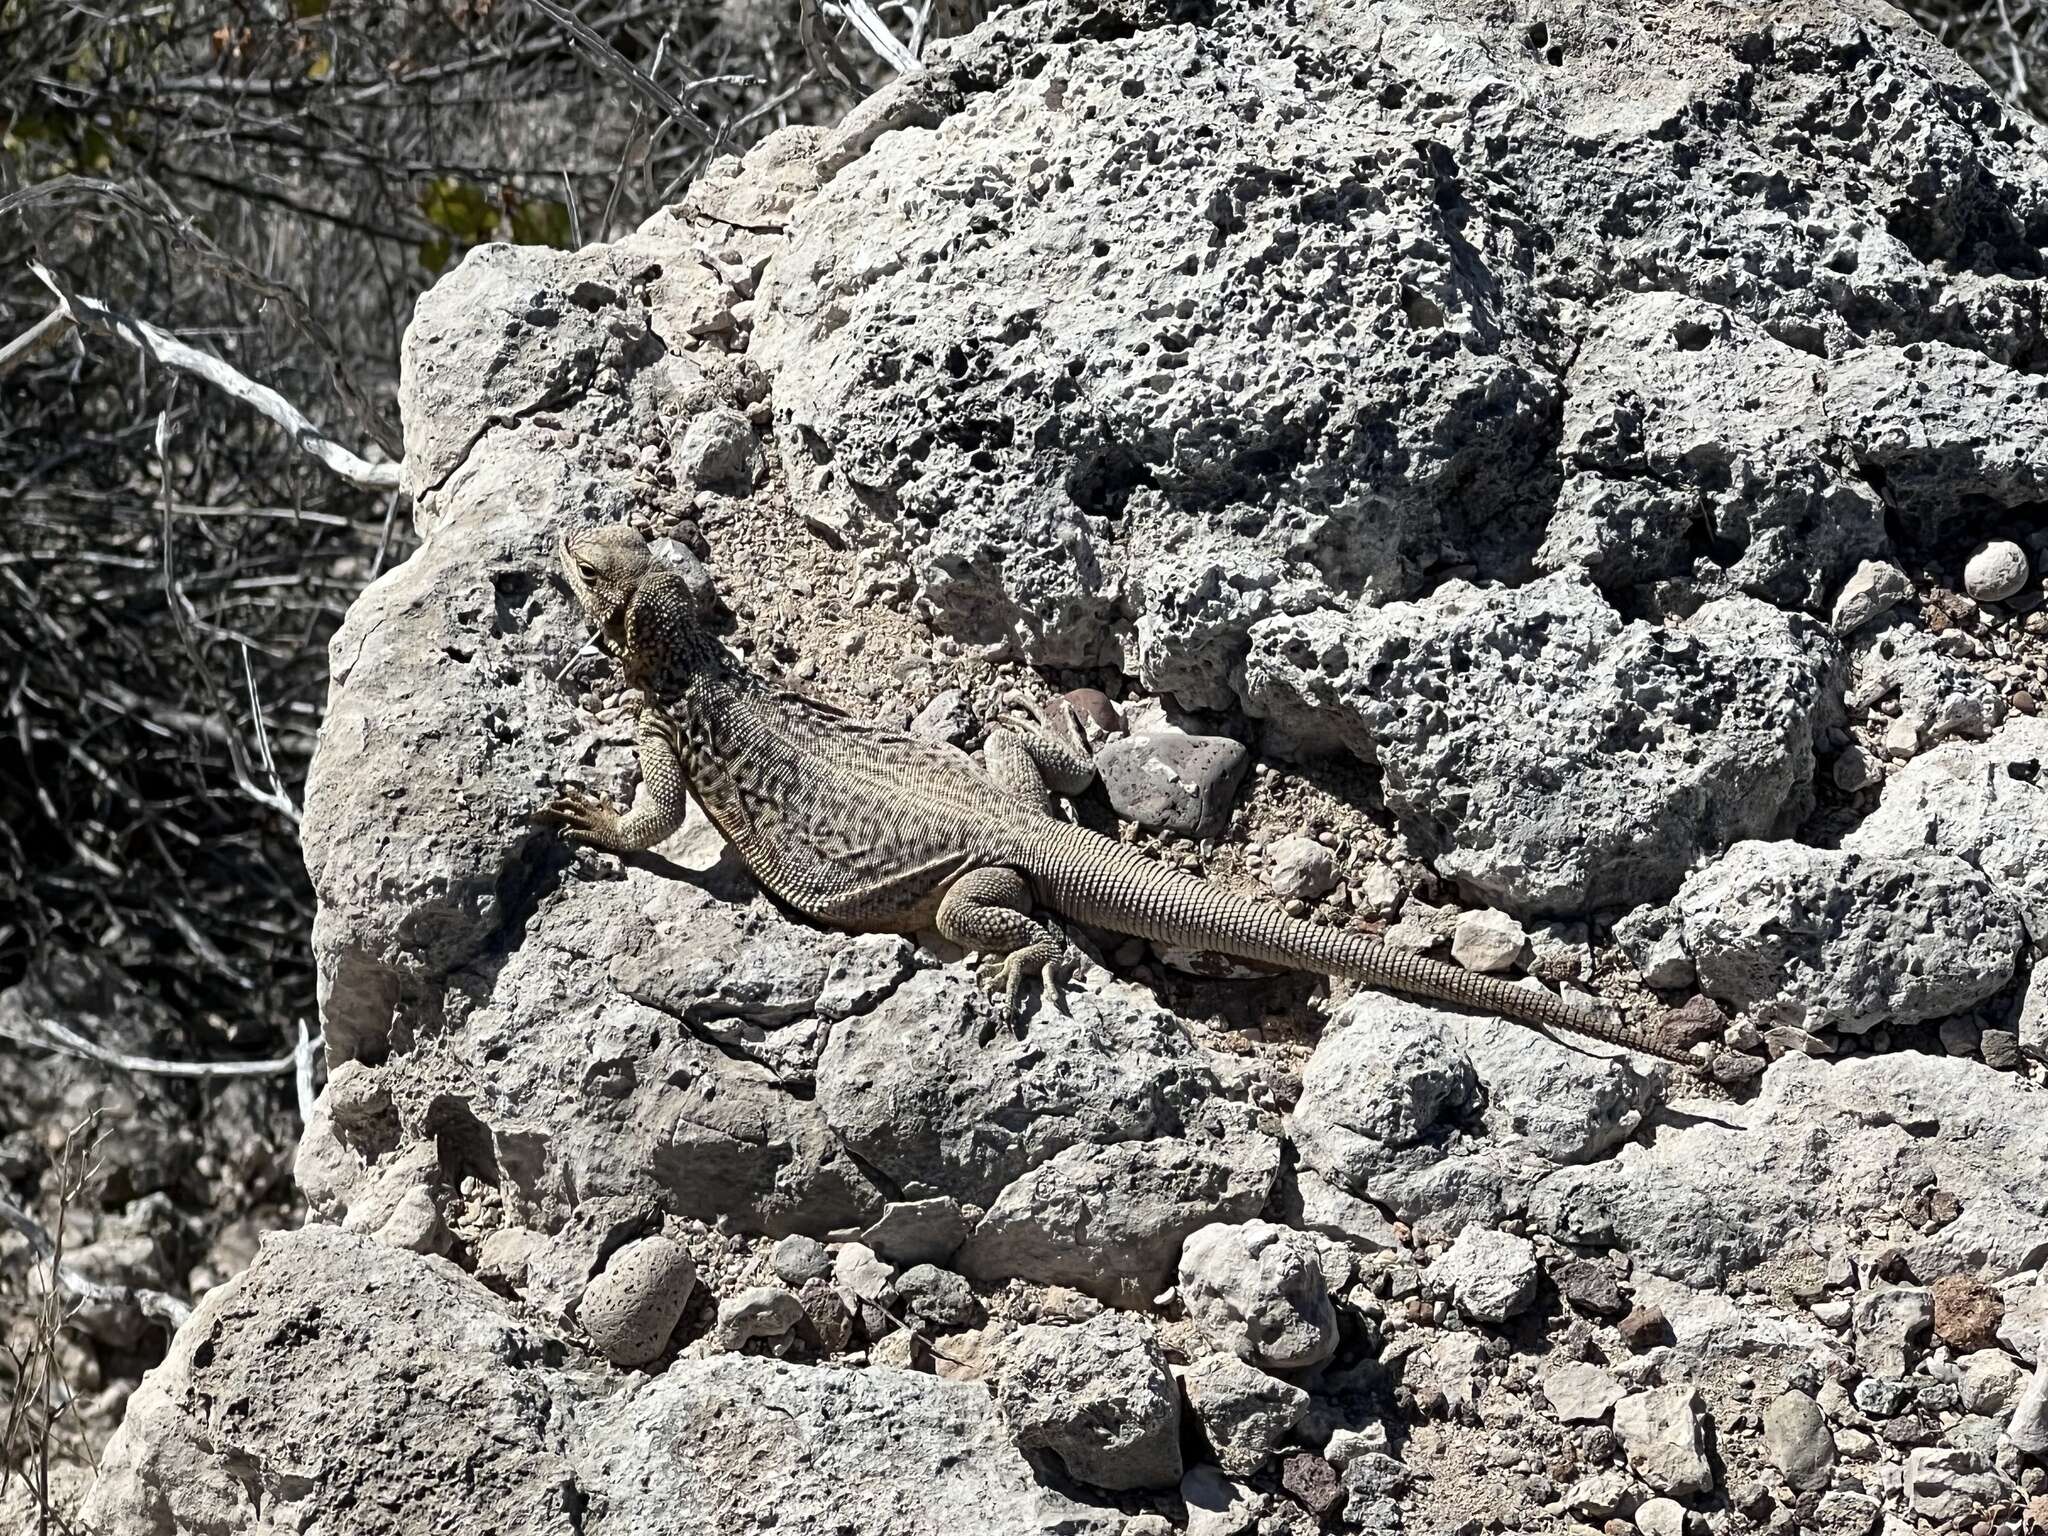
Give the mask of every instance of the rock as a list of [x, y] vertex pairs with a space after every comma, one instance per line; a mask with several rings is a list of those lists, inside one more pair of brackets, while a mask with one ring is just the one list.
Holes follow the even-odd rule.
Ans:
[[443, 1252], [448, 1242], [448, 1235], [430, 1191], [422, 1187], [413, 1187], [404, 1192], [383, 1225], [375, 1230], [377, 1240], [389, 1246], [423, 1254]]
[[1706, 1458], [1698, 1394], [1689, 1386], [1668, 1386], [1630, 1394], [1614, 1405], [1613, 1430], [1627, 1457], [1630, 1468], [1656, 1492], [1668, 1495], [1704, 1494], [1713, 1488], [1713, 1474]]
[[1521, 964], [1529, 952], [1529, 940], [1521, 925], [1507, 914], [1487, 909], [1480, 909], [1461, 914], [1451, 944], [1453, 958], [1466, 969], [1484, 973], [1504, 972]]
[[1902, 762], [1911, 758], [1920, 752], [1925, 744], [1925, 730], [1917, 719], [1909, 715], [1890, 720], [1881, 737], [1881, 746], [1890, 758]]
[[677, 470], [695, 485], [751, 487], [751, 462], [756, 444], [752, 425], [744, 414], [728, 408], [716, 408], [696, 415], [684, 433], [677, 451]]
[[2003, 1300], [1995, 1289], [1963, 1273], [1951, 1273], [1937, 1278], [1931, 1289], [1934, 1335], [1959, 1352], [1986, 1350], [1996, 1343], [1998, 1325], [2004, 1313]]
[[[187, 1332], [133, 1395], [90, 1500], [90, 1528], [117, 1536], [148, 1530], [361, 1528], [367, 1508], [398, 1512], [409, 1530], [474, 1530], [480, 1508], [505, 1532], [565, 1531], [564, 1489], [574, 1488], [626, 1528], [643, 1531], [830, 1536], [855, 1496], [873, 1529], [922, 1536], [968, 1530], [1023, 1536], [1117, 1536], [1122, 1520], [1046, 1488], [1004, 1434], [985, 1388], [918, 1375], [793, 1365], [750, 1354], [684, 1358], [616, 1394], [592, 1391], [604, 1367], [518, 1317], [507, 1303], [447, 1262], [394, 1250], [330, 1226], [267, 1234], [252, 1266], [207, 1294]], [[232, 1463], [224, 1461], [208, 1404], [263, 1401], [266, 1406], [237, 1430]], [[309, 1455], [333, 1474], [308, 1477]]]
[[1157, 1344], [1144, 1324], [1127, 1314], [1106, 1311], [1077, 1327], [1023, 1326], [1012, 1336], [1004, 1351], [995, 1397], [1019, 1447], [1050, 1451], [1075, 1480], [1113, 1491], [1175, 1486], [1183, 1473], [1179, 1442], [1180, 1396]]
[[2040, 770], [2048, 761], [2048, 717], [2014, 717], [1983, 742], [1948, 742], [1930, 751], [1890, 778], [1876, 808], [1841, 841], [1842, 850], [1872, 857], [1913, 859], [1943, 853], [1962, 859], [1994, 885], [2020, 902], [2029, 937], [2036, 946], [2048, 945], [2048, 779]]
[[1836, 1490], [1823, 1494], [1814, 1510], [1818, 1536], [1869, 1536], [1881, 1518], [1882, 1507], [1879, 1501], [1870, 1495], [1842, 1490]]
[[2016, 1030], [2016, 1044], [2019, 1050], [2038, 1060], [2048, 1060], [2048, 965], [2036, 959], [2032, 966], [2028, 984], [2022, 1002]]
[[[1214, 1067], [1180, 1021], [1162, 1009], [1069, 987], [1064, 1008], [1037, 1012], [1026, 1041], [1003, 1035], [984, 1044], [988, 1004], [972, 980], [926, 969], [897, 985], [885, 1003], [836, 1023], [818, 1061], [816, 1107], [853, 1156], [900, 1187], [918, 1185], [990, 1208], [1010, 1185], [1058, 1155], [1083, 1156], [1087, 1147], [1188, 1137], [1188, 1122], [1204, 1122], [1206, 1103], [1222, 1095]], [[882, 1209], [879, 1198], [863, 1226]]]
[[940, 691], [909, 722], [908, 733], [922, 740], [962, 746], [976, 733], [980, 724], [961, 689], [954, 688]]
[[[1622, 620], [1595, 586], [1575, 572], [1491, 592], [1449, 581], [1423, 602], [1272, 618], [1254, 624], [1243, 674], [1247, 704], [1307, 743], [1353, 748], [1381, 766], [1386, 803], [1437, 870], [1469, 898], [1521, 917], [1663, 900], [1691, 867], [1743, 839], [1789, 834], [1810, 802], [1816, 713], [1833, 659], [1833, 640], [1745, 596], [1705, 604], [1681, 630]], [[1711, 697], [1710, 713], [1676, 719], [1679, 701]]]
[[2048, 1358], [2044, 1358], [2037, 1366], [2006, 1427], [2006, 1437], [2025, 1454], [2039, 1459], [2048, 1458]]
[[1746, 842], [1687, 880], [1674, 900], [1685, 947], [1695, 960], [1701, 989], [1743, 1012], [1760, 1026], [1863, 1033], [1881, 1023], [1912, 1024], [1953, 1014], [2002, 990], [2010, 979], [2025, 936], [2018, 904], [1960, 859], [1923, 856], [1907, 860], [1836, 853], [1788, 842]]
[[1187, 1513], [1186, 1536], [1238, 1536], [1249, 1529], [1257, 1516], [1258, 1502], [1250, 1489], [1224, 1475], [1217, 1467], [1198, 1465], [1188, 1469], [1180, 1484], [1181, 1497]]
[[801, 1287], [808, 1281], [825, 1278], [832, 1273], [833, 1257], [821, 1242], [807, 1235], [793, 1234], [779, 1240], [772, 1251], [771, 1266], [777, 1277], [791, 1287]]
[[1599, 1366], [1572, 1361], [1562, 1361], [1545, 1370], [1540, 1377], [1543, 1393], [1560, 1420], [1567, 1423], [1599, 1423], [1625, 1392], [1613, 1373]]
[[1678, 988], [1692, 985], [1696, 975], [1693, 959], [1686, 951], [1673, 913], [1667, 906], [1640, 906], [1615, 923], [1612, 935], [1640, 972], [1645, 985], [1656, 988]]
[[1097, 771], [1111, 804], [1120, 817], [1139, 826], [1169, 830], [1192, 836], [1216, 829], [1227, 819], [1240, 782], [1250, 765], [1250, 754], [1243, 744], [1225, 737], [1190, 735], [1174, 731], [1139, 732], [1107, 742], [1094, 756]]
[[1581, 1479], [1570, 1487], [1564, 1495], [1566, 1504], [1572, 1513], [1588, 1519], [1623, 1517], [1636, 1509], [1642, 1497], [1639, 1487], [1627, 1473], [1617, 1470], [1607, 1470]]
[[1070, 690], [1060, 695], [1085, 721], [1106, 736], [1120, 734], [1125, 728], [1125, 718], [1117, 705], [1098, 689], [1084, 687]]
[[1273, 845], [1263, 877], [1265, 884], [1277, 894], [1285, 897], [1313, 901], [1327, 894], [1338, 883], [1339, 869], [1333, 853], [1312, 837], [1293, 835], [1281, 839]]
[[1994, 1348], [1974, 1350], [1960, 1359], [1958, 1383], [1960, 1406], [1968, 1413], [1997, 1417], [2013, 1408], [2025, 1389], [2028, 1377], [2025, 1370], [2001, 1350]]
[[1345, 1496], [1338, 1474], [1327, 1460], [1310, 1452], [1300, 1452], [1286, 1456], [1281, 1465], [1281, 1487], [1317, 1520], [1326, 1520], [1341, 1504]]
[[1501, 1323], [1523, 1311], [1534, 1299], [1539, 1274], [1535, 1249], [1525, 1238], [1486, 1228], [1466, 1227], [1444, 1255], [1428, 1270], [1426, 1278], [1432, 1289], [1450, 1297], [1461, 1313], [1472, 1320]]
[[1914, 1513], [1936, 1520], [1955, 1520], [1971, 1515], [2006, 1495], [2008, 1485], [1974, 1452], [1945, 1447], [1924, 1447], [1912, 1450], [1905, 1459], [1904, 1490]]
[[1264, 1369], [1299, 1370], [1326, 1360], [1337, 1344], [1336, 1322], [1315, 1241], [1305, 1234], [1261, 1220], [1238, 1224], [1214, 1223], [1188, 1236], [1177, 1268], [1181, 1299], [1189, 1317], [1214, 1346]]
[[1328, 1236], [1355, 1250], [1386, 1252], [1400, 1247], [1400, 1238], [1387, 1218], [1374, 1206], [1341, 1189], [1311, 1170], [1298, 1170], [1293, 1181], [1300, 1209], [1286, 1211], [1290, 1224]]
[[834, 1354], [846, 1350], [851, 1342], [855, 1318], [833, 1283], [829, 1279], [815, 1278], [803, 1283], [797, 1294], [805, 1313], [805, 1322], [799, 1326], [807, 1329], [806, 1337], [823, 1353]]
[[1186, 1137], [1075, 1146], [1052, 1157], [1005, 1188], [992, 1203], [955, 1261], [961, 1274], [992, 1282], [1014, 1277], [1074, 1287], [1115, 1305], [1143, 1306], [1173, 1283], [1175, 1262], [1188, 1235], [1211, 1223], [1245, 1220], [1263, 1207], [1278, 1172], [1280, 1151], [1275, 1140], [1258, 1129], [1251, 1111], [1219, 1100], [1206, 1104]]
[[1764, 1450], [1770, 1462], [1796, 1491], [1824, 1490], [1831, 1480], [1836, 1457], [1836, 1443], [1820, 1409], [1813, 1399], [1800, 1391], [1788, 1391], [1773, 1399], [1764, 1412]]
[[1576, 1310], [1598, 1317], [1617, 1317], [1628, 1310], [1612, 1268], [1603, 1262], [1565, 1256], [1545, 1259], [1545, 1268], [1562, 1296]]
[[977, 1326], [982, 1318], [983, 1309], [966, 1280], [957, 1274], [929, 1264], [919, 1264], [905, 1271], [895, 1279], [896, 1296], [911, 1320], [941, 1331]]
[[577, 1309], [578, 1322], [602, 1354], [616, 1366], [630, 1367], [648, 1363], [664, 1351], [696, 1285], [697, 1269], [686, 1250], [667, 1238], [657, 1235], [634, 1240], [613, 1253], [602, 1272], [585, 1289]]
[[1498, 1019], [1455, 1014], [1386, 995], [1360, 992], [1325, 1030], [1305, 1071], [1290, 1127], [1304, 1168], [1342, 1192], [1370, 1202], [1432, 1235], [1452, 1236], [1466, 1225], [1498, 1226], [1565, 1167], [1594, 1161], [1631, 1134], [1653, 1092], [1652, 1081], [1619, 1056], [1596, 1056]]
[[1659, 1497], [1646, 1500], [1636, 1508], [1633, 1518], [1634, 1528], [1644, 1536], [1684, 1536], [1686, 1524], [1686, 1512], [1684, 1506], [1671, 1499]]
[[476, 1270], [477, 1278], [506, 1291], [520, 1290], [525, 1286], [529, 1262], [544, 1240], [540, 1235], [524, 1227], [510, 1227], [491, 1232], [479, 1245]]
[[1856, 1384], [1851, 1398], [1859, 1411], [1873, 1418], [1888, 1419], [1902, 1412], [1910, 1403], [1913, 1393], [1910, 1383], [1874, 1376], [1866, 1376]]
[[1837, 756], [1832, 768], [1832, 778], [1838, 789], [1853, 794], [1882, 783], [1883, 771], [1877, 762], [1859, 746], [1851, 744]]
[[1308, 1410], [1309, 1394], [1227, 1354], [1210, 1354], [1192, 1362], [1181, 1376], [1181, 1386], [1215, 1456], [1216, 1464], [1231, 1476], [1248, 1477], [1261, 1468]]
[[1851, 1311], [1856, 1357], [1866, 1370], [1881, 1378], [1896, 1379], [1906, 1377], [1917, 1354], [1916, 1342], [1927, 1333], [1935, 1312], [1931, 1292], [1910, 1286], [1866, 1291], [1856, 1297]]
[[779, 1338], [793, 1330], [806, 1314], [797, 1295], [781, 1287], [755, 1286], [720, 1302], [711, 1336], [715, 1349], [737, 1351], [753, 1340]]
[[1890, 562], [1862, 560], [1841, 588], [1833, 609], [1830, 623], [1839, 635], [1846, 636], [1890, 611], [1913, 596], [1912, 584], [1902, 571]]
[[2019, 1064], [2019, 1039], [2016, 1032], [1996, 1029], [1984, 1029], [1979, 1040], [1979, 1052], [1985, 1065], [1999, 1071], [2015, 1071]]
[[[1975, 1062], [1909, 1052], [1830, 1061], [1789, 1054], [1769, 1065], [1755, 1097], [1738, 1109], [1660, 1129], [1654, 1140], [1619, 1157], [1554, 1168], [1528, 1190], [1530, 1226], [1572, 1246], [1621, 1247], [1645, 1270], [1703, 1289], [1808, 1241], [1828, 1250], [1855, 1250], [1868, 1210], [1905, 1210], [1933, 1189], [1971, 1192], [1959, 1215], [1911, 1238], [1905, 1251], [1917, 1273], [2016, 1269], [2048, 1239], [2048, 1215], [2038, 1204], [2038, 1169], [2048, 1165], [2048, 1121], [2011, 1074], [1991, 1073]], [[1822, 1144], [1828, 1148], [1819, 1178], [1805, 1147]]]
[[1964, 586], [1970, 596], [1980, 602], [2002, 601], [2015, 595], [2026, 585], [2030, 572], [2026, 553], [2019, 545], [2003, 540], [1989, 542], [1979, 547], [1969, 558], [1964, 568]]
[[958, 1202], [950, 1197], [941, 1196], [917, 1201], [898, 1201], [885, 1204], [880, 1219], [862, 1233], [862, 1240], [882, 1258], [895, 1265], [943, 1264], [951, 1258], [968, 1236], [969, 1227]]

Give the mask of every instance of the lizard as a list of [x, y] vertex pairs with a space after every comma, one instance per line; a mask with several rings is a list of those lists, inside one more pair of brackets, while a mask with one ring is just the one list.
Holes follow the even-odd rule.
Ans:
[[567, 782], [536, 815], [575, 843], [624, 855], [654, 847], [681, 827], [692, 795], [759, 884], [779, 902], [820, 925], [861, 932], [937, 933], [980, 956], [984, 982], [1000, 989], [1013, 1028], [1031, 977], [1053, 992], [1069, 948], [1062, 932], [1034, 914], [1041, 910], [1103, 930], [1276, 967], [1338, 976], [1378, 990], [1439, 1001], [1637, 1051], [1698, 1071], [1699, 1064], [1643, 1027], [1549, 993], [1418, 955], [1363, 934], [1293, 918], [1276, 904], [1238, 896], [1060, 815], [1058, 797], [1080, 795], [1094, 780], [1093, 756], [1072, 705], [1028, 706], [1033, 720], [1005, 719], [992, 726], [980, 765], [963, 750], [860, 719], [823, 702], [779, 689], [743, 665], [707, 624], [709, 573], [657, 559], [643, 536], [626, 524], [603, 524], [561, 538], [557, 564], [600, 649], [612, 656], [643, 700], [634, 727], [640, 781], [625, 811]]

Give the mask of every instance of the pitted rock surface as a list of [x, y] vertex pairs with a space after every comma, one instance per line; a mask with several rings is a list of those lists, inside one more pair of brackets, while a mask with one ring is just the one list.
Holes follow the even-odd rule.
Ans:
[[[1285, 1531], [1309, 1503], [1337, 1529], [1522, 1529], [1710, 1508], [1736, 1532], [1772, 1519], [1761, 1405], [1810, 1394], [1838, 1443], [1821, 1522], [1940, 1520], [2038, 1495], [2019, 1437], [2040, 1432], [2048, 1134], [2034, 1053], [2048, 1053], [2048, 736], [2003, 666], [2040, 640], [2030, 585], [1977, 614], [1964, 567], [1981, 544], [2015, 543], [2038, 584], [2048, 452], [2041, 295], [2048, 189], [2040, 135], [1900, 15], [1877, 5], [1483, 7], [1034, 0], [928, 52], [926, 73], [875, 92], [833, 130], [793, 129], [710, 165], [672, 208], [609, 247], [475, 249], [417, 307], [400, 387], [418, 551], [363, 592], [331, 648], [332, 695], [303, 818], [329, 1078], [295, 1165], [313, 1219], [208, 1298], [131, 1405], [90, 1510], [108, 1534], [344, 1528], [386, 1508], [423, 1527], [796, 1536]], [[933, 728], [972, 747], [995, 683], [1105, 690], [1100, 711], [1239, 740], [1259, 765], [1300, 772], [1401, 846], [1343, 851], [1325, 916], [1395, 920], [1394, 942], [1449, 943], [1462, 899], [1524, 920], [1533, 967], [1643, 998], [1581, 963], [1625, 908], [1663, 911], [1746, 842], [1796, 840], [1833, 940], [1770, 947], [1744, 996], [1797, 1001], [1809, 1033], [1736, 1102], [1661, 1102], [1661, 1069], [1500, 1023], [1368, 994], [1339, 1006], [1320, 1035], [1211, 1027], [1270, 995], [1144, 990], [1142, 945], [1009, 1034], [966, 966], [929, 936], [826, 934], [775, 909], [699, 820], [633, 860], [571, 854], [530, 816], [558, 780], [627, 792], [633, 716], [549, 570], [564, 531], [630, 519], [706, 558], [731, 636], [776, 677], [901, 726], [953, 689]], [[1162, 1339], [1197, 1345], [1166, 1294], [1192, 1231], [1258, 1221], [1315, 1236], [1340, 1337], [1295, 1427], [1261, 1410], [1206, 1463], [1183, 1468]], [[675, 1364], [647, 1378], [580, 1348], [577, 1305], [630, 1243], [674, 1232], [702, 1271]], [[1049, 1449], [1021, 1450], [989, 1396], [1019, 1331], [1116, 1336], [1134, 1390], [1096, 1352], [1044, 1394], [1073, 1446], [1141, 1446], [1146, 1505], [1071, 1483]], [[1855, 1376], [1860, 1297], [1959, 1273], [1998, 1293], [1994, 1343], [1956, 1365], [1908, 1337], [1899, 1381]], [[1564, 1301], [1443, 1329], [1425, 1275], [1468, 1227], [1519, 1234]], [[1602, 1423], [1559, 1420], [1532, 1362], [1604, 1360], [1626, 1392]], [[951, 1201], [967, 1234], [957, 1254], [904, 1268], [861, 1244]], [[1902, 916], [1924, 916], [1932, 985], [1898, 1005], [1809, 970], [1915, 968]], [[1960, 898], [1877, 910], [1850, 857]], [[1669, 925], [1642, 934], [1658, 985], [1694, 984]], [[1755, 1047], [1761, 1031], [1708, 1008], [1685, 1017]]]

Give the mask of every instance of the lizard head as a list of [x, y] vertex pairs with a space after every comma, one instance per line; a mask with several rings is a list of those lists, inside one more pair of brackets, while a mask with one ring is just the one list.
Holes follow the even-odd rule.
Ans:
[[642, 580], [653, 565], [653, 555], [645, 539], [629, 525], [613, 524], [578, 531], [562, 538], [558, 546], [559, 562], [564, 576], [601, 644], [613, 655], [619, 655], [626, 642], [626, 618]]

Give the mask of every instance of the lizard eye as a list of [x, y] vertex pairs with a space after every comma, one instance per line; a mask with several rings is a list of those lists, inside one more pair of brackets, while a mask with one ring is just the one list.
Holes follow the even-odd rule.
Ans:
[[595, 581], [597, 574], [595, 567], [586, 561], [578, 560], [574, 562], [578, 572], [586, 581]]

